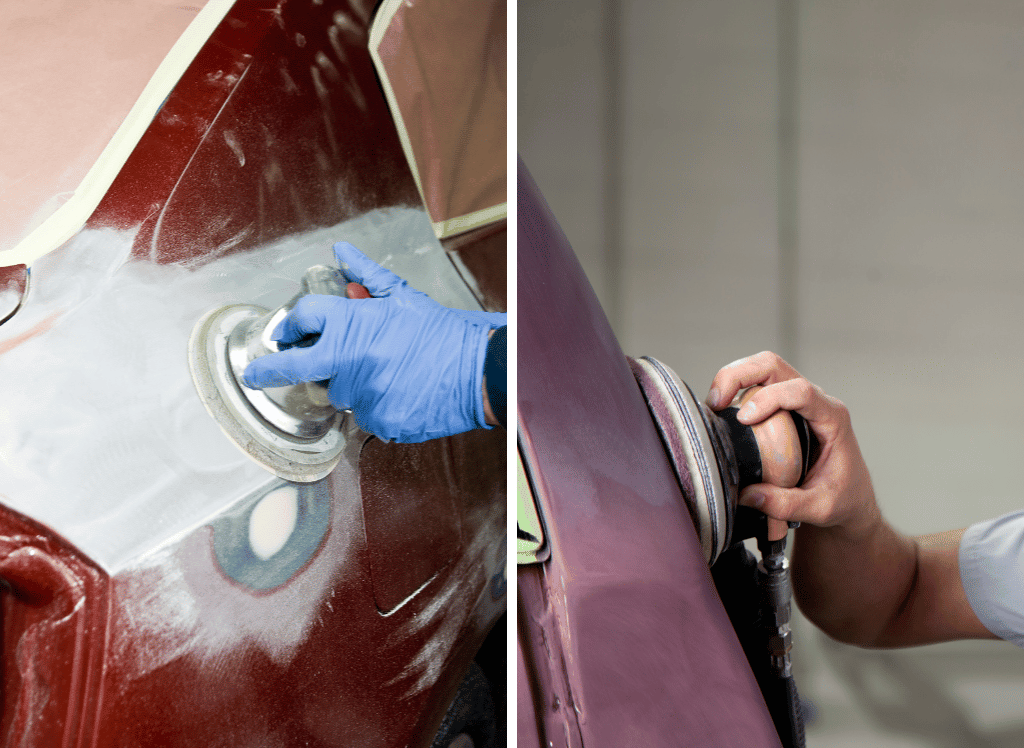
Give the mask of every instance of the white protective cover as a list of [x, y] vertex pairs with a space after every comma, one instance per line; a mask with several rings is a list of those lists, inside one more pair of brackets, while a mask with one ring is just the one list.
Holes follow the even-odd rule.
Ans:
[[31, 263], [70, 239], [85, 224], [181, 75], [231, 7], [234, 0], [194, 0], [187, 4], [165, 0], [27, 0], [3, 3], [0, 19], [0, 162], [0, 267]]

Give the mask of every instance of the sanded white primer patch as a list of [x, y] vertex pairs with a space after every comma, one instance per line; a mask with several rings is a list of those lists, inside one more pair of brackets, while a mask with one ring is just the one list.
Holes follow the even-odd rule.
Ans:
[[272, 491], [259, 502], [250, 515], [249, 534], [249, 543], [254, 554], [261, 559], [268, 560], [282, 549], [295, 530], [298, 514], [298, 490], [293, 486], [284, 486]]
[[0, 352], [8, 341], [17, 343], [0, 355], [0, 376], [5, 394], [0, 400], [0, 502], [55, 529], [110, 572], [219, 514], [238, 500], [275, 479], [271, 473], [250, 460], [221, 431], [198, 398], [187, 366], [187, 342], [194, 323], [210, 308], [246, 302], [273, 309], [293, 297], [304, 269], [315, 264], [334, 264], [332, 244], [345, 239], [446, 306], [469, 309], [480, 308], [440, 246], [424, 210], [397, 208], [373, 211], [339, 225], [287, 238], [259, 249], [224, 257], [197, 269], [129, 259], [132, 234], [107, 230], [83, 231], [61, 249], [40, 259], [33, 268], [32, 290], [22, 309], [0, 328]]
[[[326, 606], [330, 610], [334, 581], [346, 576], [354, 555], [353, 546], [362, 535], [356, 534], [361, 510], [360, 503], [341, 499], [332, 506], [332, 530], [327, 536], [324, 547], [303, 572], [270, 594], [253, 594], [251, 589], [228, 581], [209, 550], [211, 528], [203, 528], [184, 539], [180, 545], [165, 546], [128, 564], [119, 593], [120, 614], [130, 620], [130, 625], [115, 625], [111, 651], [117, 665], [136, 679], [181, 657], [200, 658], [208, 667], [235, 669], [229, 658], [241, 656], [237, 643], [246, 640], [283, 668], [289, 664]], [[358, 485], [354, 467], [345, 460], [338, 467], [337, 483], [356, 493]]]

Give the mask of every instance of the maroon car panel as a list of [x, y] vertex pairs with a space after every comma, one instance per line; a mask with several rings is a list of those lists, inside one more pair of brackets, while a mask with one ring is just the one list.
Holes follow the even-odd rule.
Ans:
[[1, 675], [0, 684], [4, 701], [0, 726], [3, 745], [45, 746], [56, 748], [85, 745], [95, 729], [96, 710], [101, 699], [104, 648], [108, 625], [108, 576], [80, 556], [75, 549], [37, 523], [17, 513], [5, 509], [0, 512], [0, 610], [2, 617]]
[[[469, 662], [504, 609], [504, 472], [493, 469], [504, 457], [505, 433], [497, 430], [473, 432], [420, 445], [418, 459], [445, 466], [442, 480], [434, 471], [387, 471], [377, 462], [379, 445], [370, 447], [376, 490], [393, 498], [391, 516], [398, 526], [425, 525], [427, 534], [444, 535], [453, 519], [459, 527], [457, 554], [438, 557], [431, 546], [421, 544], [411, 552], [437, 570], [416, 590], [386, 612], [377, 603], [371, 559], [389, 550], [366, 532], [363, 501], [351, 489], [354, 466], [341, 465], [329, 478], [330, 520], [327, 536], [306, 564], [282, 585], [270, 590], [255, 589], [232, 579], [219, 564], [215, 549], [216, 520], [109, 578], [49, 530], [6, 510], [0, 511], [0, 574], [8, 586], [3, 596], [3, 745], [37, 748], [272, 745], [277, 746], [428, 746]], [[450, 509], [441, 524], [422, 510], [424, 502], [404, 504], [399, 499], [415, 493]]]
[[534, 721], [543, 740], [553, 745], [619, 748], [624, 745], [779, 746], [778, 738], [753, 676], [715, 590], [679, 488], [645, 404], [616, 339], [581, 268], [529, 174], [520, 163], [518, 221], [518, 412], [521, 448], [546, 525], [552, 556], [544, 565], [519, 569], [519, 652], [529, 685], [529, 699], [520, 687], [519, 723]]
[[95, 212], [89, 226], [140, 227], [134, 252], [161, 262], [215, 256], [262, 244], [297, 231], [334, 224], [374, 208], [396, 205], [420, 206], [421, 202], [366, 46], [374, 3], [355, 0], [320, 3], [287, 3], [252, 0], [236, 3], [174, 89]]

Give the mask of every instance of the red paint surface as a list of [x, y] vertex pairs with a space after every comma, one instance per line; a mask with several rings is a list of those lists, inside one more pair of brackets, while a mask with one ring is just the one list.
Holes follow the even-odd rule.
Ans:
[[625, 745], [779, 746], [778, 738], [753, 676], [714, 588], [670, 464], [626, 360], [569, 245], [526, 170], [520, 164], [518, 210], [518, 401], [521, 446], [542, 508], [551, 549], [549, 562], [519, 571], [519, 648], [530, 683], [529, 698], [520, 686], [519, 723], [535, 724], [542, 743], [520, 743], [520, 748], [542, 744], [618, 748]]
[[[399, 498], [411, 492], [421, 498], [418, 504], [394, 502], [390, 518], [397, 528], [425, 524], [442, 533], [457, 525], [456, 553], [440, 559], [434, 546], [422, 544], [391, 560], [399, 570], [414, 556], [436, 569], [416, 594], [383, 616], [373, 590], [380, 572], [371, 559], [385, 557], [389, 540], [366, 533], [361, 495], [352, 491], [344, 466], [331, 478], [332, 516], [328, 537], [309, 563], [284, 586], [270, 591], [248, 590], [221, 571], [212, 550], [213, 530], [207, 525], [111, 580], [44, 527], [0, 509], [0, 575], [12, 588], [4, 594], [3, 745], [37, 748], [248, 745], [349, 747], [354, 745], [427, 747], [468, 664], [505, 608], [504, 589], [493, 582], [504, 575], [505, 500], [503, 431], [473, 432], [402, 449], [419, 451], [421, 461], [448, 465], [448, 476], [441, 481], [431, 470], [402, 472], [381, 467], [376, 446], [363, 470], [373, 471], [376, 492]], [[449, 507], [452, 516], [439, 524], [421, 510], [425, 502]]]
[[458, 258], [470, 276], [471, 285], [475, 284], [479, 292], [478, 299], [485, 310], [493, 312], [505, 312], [507, 308], [507, 232], [506, 221], [502, 220], [491, 225], [442, 240], [442, 244], [450, 255]]
[[91, 219], [89, 226], [141, 227], [133, 251], [163, 262], [202, 259], [262, 244], [294, 232], [332, 225], [378, 207], [421, 203], [366, 47], [372, 3], [345, 0], [321, 3], [254, 0], [236, 3], [169, 97]]
[[[356, 745], [421, 748], [428, 746], [470, 660], [505, 609], [505, 433], [496, 428], [411, 447], [414, 465], [375, 464], [376, 505], [394, 498], [387, 522], [444, 537], [456, 524], [459, 535], [443, 550], [430, 544], [414, 545], [426, 581], [383, 615], [374, 593], [375, 573], [400, 582], [402, 558], [388, 558], [387, 537], [367, 533], [358, 478], [358, 453], [329, 477], [332, 504], [331, 529], [317, 553], [287, 584], [270, 591], [247, 591], [220, 570], [212, 547], [213, 527], [203, 526], [111, 578], [48, 529], [0, 506], [0, 577], [10, 585], [3, 601], [3, 711], [0, 744], [30, 748], [168, 748], [230, 746], [345, 748]], [[164, 262], [198, 262], [389, 205], [419, 205], [419, 198], [365, 48], [372, 2], [238, 2], [173, 91], [88, 225], [138, 228], [134, 252]], [[492, 243], [480, 254], [469, 240], [459, 249], [481, 259], [469, 279], [498, 299], [487, 262], [496, 261]], [[419, 470], [418, 464], [441, 465], [443, 470]], [[412, 491], [418, 502], [399, 500]], [[423, 511], [440, 504], [444, 512]]]
[[61, 748], [90, 744], [101, 699], [104, 645], [108, 624], [108, 579], [104, 573], [77, 554], [76, 550], [27, 517], [5, 510], [0, 515], [0, 577], [5, 583], [0, 599], [3, 618], [2, 665], [2, 689], [4, 704], [0, 725], [0, 738], [5, 746]]
[[[5, 290], [9, 289], [19, 294], [24, 292], [26, 281], [26, 267], [23, 263], [18, 265], [0, 267], [0, 290]], [[0, 312], [1, 315], [7, 312]]]

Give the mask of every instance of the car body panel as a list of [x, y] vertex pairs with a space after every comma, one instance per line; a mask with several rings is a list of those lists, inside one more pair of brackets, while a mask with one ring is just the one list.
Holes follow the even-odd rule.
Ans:
[[418, 445], [385, 444], [348, 424], [346, 456], [331, 475], [310, 487], [284, 483], [246, 459], [208, 417], [188, 377], [187, 333], [207, 306], [229, 303], [284, 303], [307, 265], [331, 261], [331, 243], [347, 238], [442, 302], [503, 311], [505, 304], [505, 222], [439, 242], [422, 205], [366, 46], [373, 2], [238, 2], [232, 6], [166, 99], [88, 222], [71, 240], [34, 261], [28, 301], [0, 330], [0, 377], [7, 383], [0, 406], [6, 425], [0, 436], [0, 601], [3, 612], [1, 745], [50, 748], [139, 746], [429, 746], [471, 660], [505, 611], [505, 432], [483, 429]]
[[518, 399], [519, 435], [524, 460], [544, 523], [551, 555], [547, 563], [518, 567], [519, 655], [527, 686], [519, 685], [519, 719], [542, 742], [520, 742], [521, 748], [533, 745], [580, 746], [664, 745], [779, 746], [778, 738], [753, 676], [716, 592], [676, 478], [627, 361], [565, 237], [525, 168], [520, 162], [518, 218]]
[[81, 228], [185, 67], [232, 5], [231, 0], [211, 0], [183, 6], [151, 0], [83, 0], [70, 4], [54, 0], [8, 3], [0, 23], [0, 69], [5, 70], [0, 89], [5, 104], [0, 120], [5, 137], [0, 149], [0, 265], [28, 263], [59, 245]]

